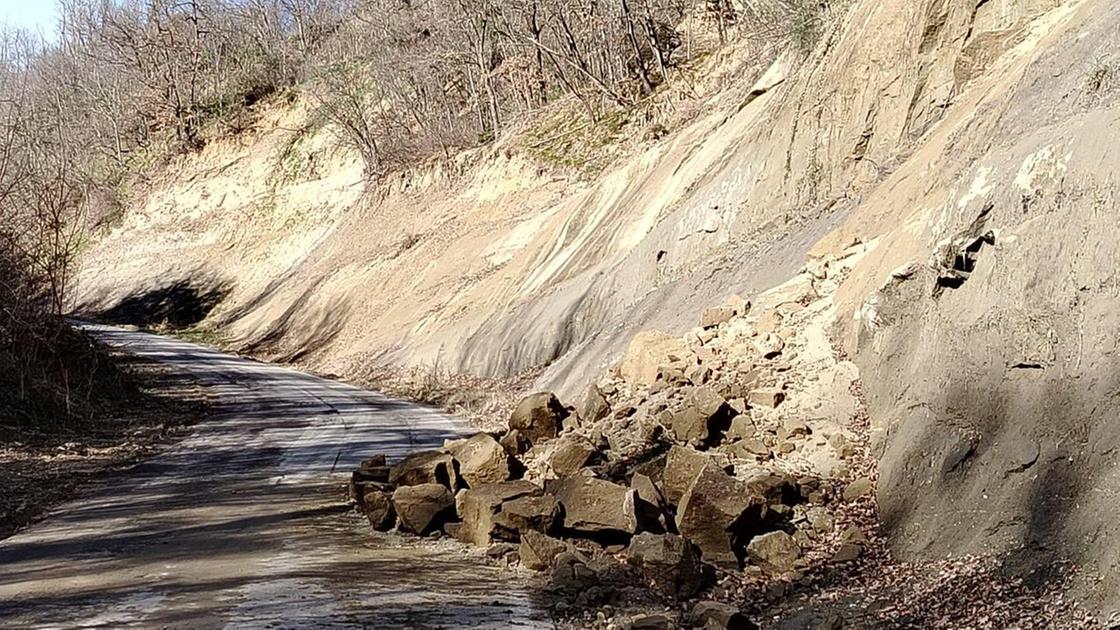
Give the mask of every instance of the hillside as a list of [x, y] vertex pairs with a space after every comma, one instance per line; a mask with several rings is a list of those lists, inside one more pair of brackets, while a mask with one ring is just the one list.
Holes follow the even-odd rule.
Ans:
[[[540, 370], [533, 386], [571, 400], [618, 362], [636, 333], [655, 329], [679, 336], [693, 328], [703, 308], [776, 288], [810, 267], [845, 258], [854, 242], [866, 249], [828, 296], [830, 359], [854, 361], [866, 401], [878, 471], [879, 510], [893, 552], [905, 560], [994, 553], [1015, 573], [1075, 564], [1074, 594], [1102, 618], [1120, 610], [1119, 534], [1110, 510], [1119, 491], [1115, 311], [1120, 251], [1114, 246], [1120, 99], [1120, 7], [1106, 0], [858, 0], [829, 10], [823, 34], [809, 52], [736, 42], [692, 63], [692, 93], [663, 85], [650, 102], [596, 123], [570, 122], [571, 103], [558, 102], [487, 145], [397, 171], [367, 186], [359, 157], [336, 146], [305, 94], [260, 103], [252, 127], [158, 166], [124, 213], [84, 252], [74, 304], [81, 310], [127, 316], [169, 303], [190, 307], [146, 318], [215, 329], [241, 351], [356, 378], [376, 366], [427, 366], [493, 378]], [[567, 138], [603, 135], [588, 147]], [[670, 113], [651, 113], [660, 96]]]

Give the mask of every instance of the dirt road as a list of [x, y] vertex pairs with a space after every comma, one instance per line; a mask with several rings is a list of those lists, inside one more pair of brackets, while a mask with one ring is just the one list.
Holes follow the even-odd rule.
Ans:
[[43, 522], [0, 543], [0, 628], [140, 627], [145, 628], [315, 628], [549, 627], [526, 584], [451, 543], [423, 543], [391, 535], [375, 535], [345, 504], [343, 486], [349, 472], [363, 458], [378, 451], [396, 458], [414, 449], [437, 446], [467, 429], [458, 420], [433, 410], [280, 367], [238, 358], [185, 342], [105, 327], [90, 330], [108, 343], [190, 372], [210, 393], [213, 411], [188, 437], [164, 453], [84, 493], [84, 497], [60, 508]]

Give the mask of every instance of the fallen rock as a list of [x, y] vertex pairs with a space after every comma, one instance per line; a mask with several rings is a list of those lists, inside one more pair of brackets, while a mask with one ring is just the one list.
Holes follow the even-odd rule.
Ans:
[[654, 614], [643, 614], [637, 615], [631, 618], [628, 624], [622, 626], [631, 630], [672, 630], [677, 627], [672, 617], [665, 614], [658, 613]]
[[393, 493], [390, 485], [377, 482], [360, 482], [355, 488], [355, 500], [359, 510], [368, 520], [374, 529], [380, 531], [388, 531], [396, 524], [396, 517], [391, 498]]
[[462, 526], [458, 528], [456, 537], [462, 541], [482, 547], [486, 547], [496, 539], [507, 537], [508, 528], [500, 523], [495, 523], [495, 518], [504, 503], [524, 496], [536, 496], [541, 494], [540, 488], [526, 481], [520, 480], [491, 484], [483, 484], [460, 492], [455, 498], [455, 505], [458, 516], [462, 522]]
[[535, 443], [556, 437], [562, 429], [564, 420], [569, 414], [554, 394], [547, 392], [531, 394], [522, 400], [512, 414], [509, 420], [509, 428], [517, 431], [530, 442]]
[[783, 339], [779, 335], [772, 333], [768, 333], [760, 340], [755, 344], [759, 354], [768, 359], [773, 359], [780, 356], [785, 346]]
[[705, 577], [698, 549], [688, 540], [678, 535], [664, 534], [640, 533], [633, 538], [627, 550], [627, 561], [638, 569], [646, 580], [665, 596], [681, 599], [686, 599], [698, 593], [704, 587]]
[[520, 497], [503, 502], [498, 513], [494, 515], [492, 521], [497, 537], [509, 540], [519, 540], [524, 533], [531, 531], [549, 533], [554, 529], [559, 519], [560, 507], [556, 498], [551, 495], [532, 495]]
[[691, 444], [704, 445], [718, 441], [718, 437], [729, 428], [732, 420], [732, 411], [724, 398], [710, 387], [695, 387], [688, 393], [687, 406], [672, 415], [671, 427], [678, 440]]
[[550, 584], [550, 589], [572, 592], [579, 591], [595, 585], [598, 581], [596, 573], [587, 565], [586, 560], [582, 555], [570, 550], [566, 550], [558, 554], [554, 559]]
[[511, 471], [508, 452], [493, 437], [485, 433], [479, 433], [467, 439], [455, 443], [448, 448], [449, 452], [459, 464], [458, 471], [459, 477], [470, 487], [488, 483], [498, 483], [510, 479]]
[[638, 505], [637, 493], [625, 487], [605, 480], [579, 475], [547, 482], [546, 490], [557, 498], [563, 509], [563, 526], [567, 529], [588, 534], [605, 533], [619, 533], [632, 534], [637, 532], [648, 523], [639, 522], [648, 518], [648, 514]]
[[694, 606], [691, 613], [695, 626], [707, 630], [754, 630], [758, 627], [752, 622], [735, 606], [726, 603], [714, 601], [701, 601]]
[[801, 554], [800, 547], [792, 536], [782, 531], [776, 531], [754, 537], [747, 546], [747, 557], [754, 564], [771, 574], [782, 574], [792, 572], [796, 567], [796, 563]]
[[389, 482], [393, 485], [399, 487], [426, 484], [440, 484], [450, 489], [456, 487], [457, 481], [454, 459], [447, 453], [436, 451], [423, 451], [409, 455], [391, 468]]
[[530, 449], [531, 445], [530, 441], [526, 438], [517, 430], [508, 430], [502, 437], [499, 442], [506, 451], [512, 457], [518, 457], [524, 454]]
[[678, 446], [672, 446], [667, 455], [661, 476], [662, 480], [661, 489], [668, 502], [674, 506], [678, 505], [683, 497], [692, 486], [696, 478], [704, 467], [711, 461], [709, 456], [705, 454], [692, 449]]
[[662, 332], [646, 331], [635, 335], [624, 358], [619, 367], [619, 375], [633, 386], [651, 386], [657, 379], [660, 367], [688, 354], [689, 350], [686, 343], [680, 339]]
[[753, 389], [749, 394], [747, 398], [749, 404], [756, 407], [775, 408], [779, 406], [785, 399], [786, 395], [783, 390], [776, 388]]
[[455, 498], [446, 486], [434, 482], [415, 485], [398, 487], [392, 497], [392, 506], [399, 517], [400, 530], [423, 535], [440, 528], [454, 513]]
[[590, 464], [598, 452], [592, 444], [583, 438], [565, 435], [549, 443], [548, 449], [543, 456], [549, 467], [558, 477], [564, 477], [574, 475], [581, 469]]
[[590, 384], [576, 406], [577, 413], [582, 423], [595, 423], [609, 415], [611, 408], [604, 394], [596, 384]]
[[531, 570], [542, 571], [551, 568], [555, 559], [559, 554], [567, 550], [567, 544], [562, 541], [536, 531], [527, 531], [522, 534], [519, 550], [519, 556], [522, 564]]
[[764, 507], [766, 500], [754, 487], [727, 474], [713, 463], [709, 463], [702, 468], [681, 500], [677, 512], [676, 526], [680, 534], [693, 541], [701, 550], [705, 561], [726, 567], [738, 567], [739, 557], [736, 549], [741, 543], [736, 529], [748, 525], [744, 520], [747, 509]]
[[843, 499], [847, 502], [851, 502], [868, 495], [872, 493], [873, 489], [873, 484], [871, 480], [867, 478], [859, 478], [846, 486], [843, 492]]
[[704, 309], [700, 319], [700, 324], [701, 328], [706, 329], [716, 328], [720, 325], [729, 321], [736, 315], [735, 309], [729, 306], [723, 306]]

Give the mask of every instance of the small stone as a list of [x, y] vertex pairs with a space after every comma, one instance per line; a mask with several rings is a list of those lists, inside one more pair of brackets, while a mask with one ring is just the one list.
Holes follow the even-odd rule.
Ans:
[[843, 543], [837, 551], [833, 555], [831, 559], [831, 563], [842, 563], [851, 562], [859, 558], [863, 553], [863, 547], [857, 544], [851, 543]]
[[847, 485], [843, 492], [843, 499], [847, 502], [851, 502], [868, 495], [872, 493], [874, 489], [872, 481], [867, 478], [860, 478]]
[[785, 346], [784, 342], [779, 335], [772, 333], [768, 333], [760, 340], [756, 342], [756, 347], [759, 354], [768, 359], [773, 359], [782, 354]]
[[694, 621], [694, 626], [708, 630], [751, 630], [757, 627], [736, 607], [730, 604], [714, 601], [701, 601], [692, 608], [692, 617]]
[[732, 294], [727, 300], [727, 304], [734, 312], [738, 316], [743, 316], [749, 313], [752, 305], [750, 301], [736, 294]]
[[578, 415], [582, 423], [594, 423], [606, 417], [610, 414], [611, 407], [602, 390], [596, 384], [590, 384], [576, 406]]
[[671, 617], [664, 614], [642, 614], [631, 618], [629, 626], [632, 630], [673, 630], [676, 626]]
[[750, 561], [769, 573], [774, 574], [781, 574], [793, 571], [796, 567], [796, 562], [800, 556], [800, 549], [795, 540], [791, 535], [781, 531], [776, 531], [754, 537], [747, 547], [747, 556]]

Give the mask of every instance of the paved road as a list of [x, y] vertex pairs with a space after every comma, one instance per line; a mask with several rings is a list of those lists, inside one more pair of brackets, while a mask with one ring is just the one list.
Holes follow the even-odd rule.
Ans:
[[376, 535], [343, 504], [342, 483], [361, 459], [377, 451], [396, 458], [413, 449], [437, 445], [466, 430], [457, 420], [433, 410], [276, 366], [249, 361], [176, 340], [105, 327], [90, 328], [106, 342], [191, 372], [210, 392], [214, 411], [191, 435], [166, 452], [90, 491], [33, 528], [0, 542], [0, 628], [303, 628], [548, 627], [531, 594], [521, 583], [450, 543], [425, 543], [391, 535]]

